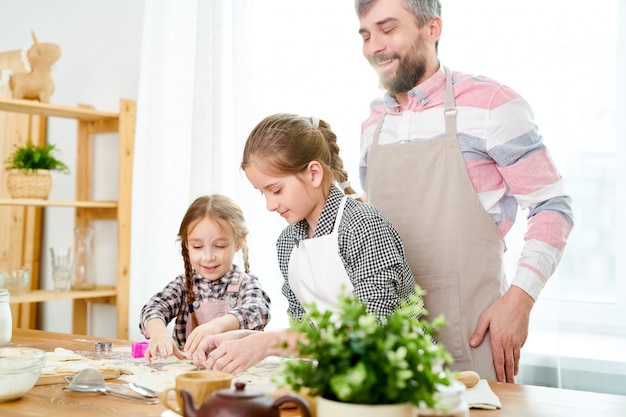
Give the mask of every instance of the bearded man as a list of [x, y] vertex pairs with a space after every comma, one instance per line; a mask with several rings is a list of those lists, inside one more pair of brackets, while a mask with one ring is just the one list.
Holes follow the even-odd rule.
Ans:
[[[355, 0], [355, 8], [359, 19], [364, 55], [377, 73], [386, 94], [371, 103], [369, 117], [362, 123], [360, 177], [368, 201], [379, 208], [400, 233], [412, 269], [417, 281], [426, 292], [425, 304], [432, 318], [443, 312], [449, 325], [438, 338], [455, 358], [454, 369], [477, 371], [483, 379], [513, 382], [519, 366], [520, 351], [527, 337], [530, 313], [535, 301], [559, 262], [573, 225], [571, 199], [564, 192], [562, 179], [537, 129], [530, 106], [519, 94], [494, 80], [449, 70], [438, 61], [437, 48], [442, 29], [441, 6], [439, 0]], [[515, 222], [518, 207], [528, 211], [525, 241], [515, 274], [509, 284], [504, 274], [503, 257], [506, 247], [504, 238]]]

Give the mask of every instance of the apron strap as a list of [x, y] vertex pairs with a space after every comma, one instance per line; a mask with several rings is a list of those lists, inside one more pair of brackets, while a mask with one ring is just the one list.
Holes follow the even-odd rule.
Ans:
[[340, 203], [334, 225], [333, 229], [333, 233], [337, 233], [338, 231], [339, 225], [343, 215], [343, 211], [345, 206], [346, 201], [348, 197], [344, 195]]
[[453, 140], [457, 142], [457, 133], [456, 120], [457, 110], [455, 105], [455, 101], [452, 83], [452, 77], [450, 69], [444, 66], [444, 68], [446, 79], [446, 87], [444, 95], [444, 111], [446, 135], [446, 139], [449, 141]]

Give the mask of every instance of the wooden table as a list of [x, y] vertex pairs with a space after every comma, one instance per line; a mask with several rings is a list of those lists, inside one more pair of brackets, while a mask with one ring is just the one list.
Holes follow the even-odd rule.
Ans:
[[[622, 396], [560, 389], [500, 383], [490, 383], [493, 390], [500, 398], [503, 408], [499, 410], [470, 410], [470, 417], [626, 417], [626, 396]], [[140, 416], [160, 416], [166, 409], [162, 404], [148, 405], [100, 394], [82, 393], [62, 390], [63, 384], [36, 386], [19, 400], [0, 404], [0, 416], [40, 416], [49, 415], [69, 417], [77, 416], [86, 416], [93, 417], [117, 415]], [[21, 329], [14, 329], [11, 346], [21, 346], [36, 347], [50, 352], [57, 347], [80, 351], [93, 350], [96, 341], [111, 341], [116, 346], [131, 346], [131, 341]], [[296, 417], [295, 411], [283, 410], [280, 417]], [[112, 386], [116, 381], [106, 381]]]

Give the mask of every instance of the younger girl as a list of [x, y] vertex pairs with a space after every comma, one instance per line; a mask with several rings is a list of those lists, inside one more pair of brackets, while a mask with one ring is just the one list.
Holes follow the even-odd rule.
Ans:
[[[270, 320], [270, 299], [262, 289], [256, 276], [249, 274], [248, 251], [246, 239], [248, 233], [242, 211], [238, 205], [229, 198], [221, 195], [199, 197], [190, 205], [181, 223], [178, 235], [181, 245], [185, 269], [185, 274], [174, 279], [160, 292], [154, 295], [141, 310], [140, 330], [150, 341], [145, 356], [149, 363], [152, 358], [166, 357], [172, 354], [181, 359], [186, 356], [179, 350], [184, 346], [184, 352], [194, 352], [202, 337], [237, 329], [262, 330]], [[233, 263], [233, 258], [240, 249], [243, 253], [245, 274]], [[166, 326], [176, 318], [173, 335], [168, 334]]]
[[[326, 122], [317, 119], [289, 114], [276, 114], [261, 121], [250, 134], [245, 146], [241, 166], [251, 184], [265, 196], [268, 210], [276, 212], [290, 224], [279, 236], [277, 244], [279, 266], [284, 278], [282, 291], [288, 300], [288, 313], [292, 318], [301, 319], [305, 311], [303, 305], [313, 302], [321, 309], [333, 309], [342, 287], [352, 292], [367, 306], [368, 312], [375, 312], [381, 318], [393, 312], [415, 289], [415, 281], [408, 263], [398, 234], [390, 222], [374, 207], [346, 196], [334, 183], [339, 183], [346, 193], [352, 194], [339, 152], [336, 137]], [[196, 364], [237, 374], [269, 355], [285, 354], [284, 343], [293, 347], [294, 335], [286, 332], [245, 332], [239, 331], [205, 338], [193, 355]]]

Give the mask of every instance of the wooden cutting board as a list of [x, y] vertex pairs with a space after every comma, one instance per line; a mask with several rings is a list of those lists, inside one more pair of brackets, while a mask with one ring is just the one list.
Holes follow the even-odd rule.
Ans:
[[[77, 372], [73, 372], [71, 373], [60, 373], [52, 375], [41, 375], [37, 381], [35, 385], [42, 385], [59, 384], [66, 383], [65, 376], [73, 376], [77, 374]], [[119, 369], [109, 369], [105, 370], [98, 370], [103, 376], [105, 380], [110, 379], [115, 379], [120, 377], [121, 373]]]

